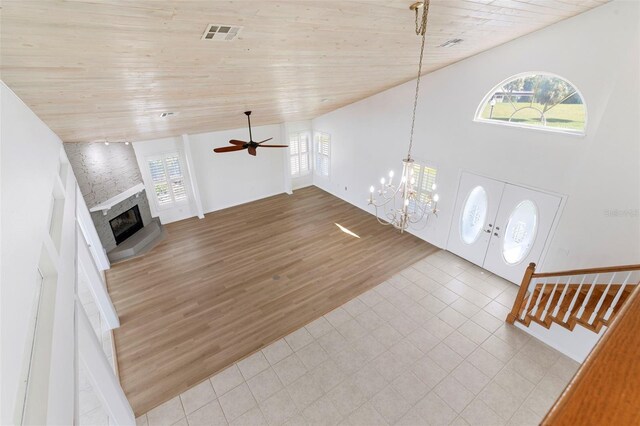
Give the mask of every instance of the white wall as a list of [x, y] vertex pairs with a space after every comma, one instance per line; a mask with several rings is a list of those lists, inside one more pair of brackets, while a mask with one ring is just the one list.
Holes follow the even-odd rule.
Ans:
[[605, 326], [597, 333], [578, 325], [571, 331], [555, 323], [551, 323], [550, 330], [532, 321], [527, 327], [516, 321], [515, 326], [528, 333], [576, 361], [580, 363], [584, 362], [587, 357], [597, 342], [607, 330]]
[[[229, 139], [249, 140], [247, 127], [232, 130], [189, 135], [195, 171], [201, 195], [204, 212], [210, 212], [267, 197], [285, 192], [285, 149], [277, 148], [258, 148], [255, 158], [245, 151], [217, 154], [212, 151], [217, 147], [229, 146]], [[273, 137], [269, 144], [288, 144], [281, 134], [281, 125], [252, 126], [253, 140], [258, 141]]]
[[[190, 148], [190, 159], [193, 165], [193, 170], [187, 167], [184, 146], [184, 140], [182, 136], [171, 138], [138, 142], [133, 143], [137, 159], [148, 194], [154, 193], [144, 158], [166, 152], [179, 152], [182, 160], [183, 173], [187, 178], [187, 184], [191, 185], [192, 177], [189, 173], [194, 174], [198, 185], [197, 191], [202, 205], [202, 209], [206, 213], [249, 202], [285, 192], [286, 178], [286, 150], [277, 148], [258, 148], [258, 154], [254, 157], [243, 151], [219, 154], [212, 152], [215, 147], [231, 146], [227, 142], [231, 139], [248, 140], [248, 128], [186, 135]], [[153, 196], [149, 196], [152, 215], [160, 217], [163, 224], [199, 215], [193, 194], [194, 188], [189, 186], [189, 203], [175, 208], [159, 210], [153, 201]], [[273, 137], [269, 143], [278, 144], [287, 144], [282, 135], [282, 126], [278, 125], [252, 127], [253, 139], [258, 141]]]
[[[35, 313], [34, 303], [36, 288], [37, 269], [48, 230], [51, 196], [58, 171], [62, 143], [58, 137], [32, 113], [12, 91], [0, 82], [1, 110], [1, 217], [1, 247], [2, 259], [1, 282], [1, 301], [2, 359], [1, 363], [2, 415], [1, 424], [12, 424], [14, 419], [20, 382], [24, 377], [27, 342], [31, 337], [29, 325]], [[58, 382], [60, 389], [57, 399], [58, 425], [73, 420], [73, 364], [74, 360], [73, 327], [68, 327], [69, 318], [62, 314], [55, 320], [65, 322], [55, 331], [62, 332], [62, 342], [71, 345], [66, 348], [67, 358], [56, 366], [61, 374], [69, 374], [69, 380], [65, 383]], [[74, 276], [73, 258], [66, 257], [59, 262], [62, 267], [58, 274], [62, 281], [57, 285], [61, 305], [66, 306], [73, 303], [74, 282], [70, 277]], [[75, 226], [66, 228], [62, 240], [61, 249], [69, 250], [68, 244], [75, 240]], [[73, 317], [73, 304], [69, 313]]]
[[[546, 270], [637, 263], [640, 258], [640, 202], [639, 53], [639, 6], [637, 2], [616, 1], [462, 61], [423, 77], [414, 142], [414, 158], [428, 161], [439, 168], [440, 215], [427, 229], [416, 234], [438, 246], [445, 248], [461, 170], [467, 170], [506, 181], [535, 187], [567, 195], [567, 204], [542, 268]], [[314, 179], [316, 185], [368, 211], [367, 189], [392, 168], [398, 173], [407, 149], [415, 80], [312, 120], [314, 130], [326, 132], [332, 135], [331, 177], [329, 181]], [[489, 90], [507, 77], [526, 71], [545, 71], [557, 74], [574, 83], [584, 96], [589, 111], [585, 137], [529, 129], [513, 128], [473, 122], [476, 108]], [[608, 215], [607, 210], [629, 211], [621, 216]]]
[[[2, 268], [0, 274], [1, 337], [0, 382], [2, 398], [0, 416], [0, 424], [13, 424], [21, 421], [23, 403], [26, 394], [27, 407], [26, 414], [22, 421], [26, 424], [49, 424], [62, 425], [75, 423], [77, 362], [76, 349], [75, 311], [77, 244], [76, 208], [85, 209], [84, 214], [89, 215], [85, 205], [77, 203], [78, 186], [60, 140], [4, 83], [0, 82], [0, 129], [1, 235], [1, 256]], [[133, 413], [126, 403], [121, 403], [128, 423], [134, 423]], [[38, 269], [44, 277], [43, 286], [39, 286]], [[60, 200], [56, 205], [51, 202], [54, 194]], [[29, 385], [26, 391], [23, 385], [28, 377]], [[34, 332], [36, 313], [38, 322]], [[90, 223], [82, 226], [94, 226]]]

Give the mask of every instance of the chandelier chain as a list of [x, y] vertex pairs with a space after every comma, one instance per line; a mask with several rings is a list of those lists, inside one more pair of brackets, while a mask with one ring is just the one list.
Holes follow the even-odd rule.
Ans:
[[[377, 220], [383, 225], [391, 225], [402, 232], [410, 227], [414, 227], [422, 222], [424, 229], [430, 215], [437, 215], [437, 204], [440, 197], [435, 192], [436, 188], [435, 183], [429, 188], [424, 188], [425, 171], [429, 168], [425, 166], [416, 167], [411, 156], [420, 86], [426, 39], [427, 19], [430, 0], [422, 0], [411, 5], [410, 9], [415, 11], [415, 34], [421, 37], [420, 57], [416, 82], [408, 154], [402, 161], [403, 165], [400, 181], [396, 184], [393, 183], [394, 171], [389, 171], [389, 182], [384, 177], [380, 179], [380, 186], [378, 190], [372, 185], [369, 189], [369, 204], [374, 207]], [[420, 189], [416, 189], [416, 184], [420, 185]], [[427, 220], [422, 221], [426, 215]]]
[[419, 17], [419, 8], [415, 9], [416, 16], [415, 25], [415, 29], [416, 35], [421, 35], [421, 43], [419, 63], [414, 100], [414, 104], [413, 108], [409, 147], [408, 151], [407, 158], [411, 159], [411, 155], [413, 140], [416, 114], [419, 95], [419, 90], [422, 71], [422, 67], [427, 27], [427, 19], [429, 8], [429, 0], [424, 0], [423, 6], [422, 17]]

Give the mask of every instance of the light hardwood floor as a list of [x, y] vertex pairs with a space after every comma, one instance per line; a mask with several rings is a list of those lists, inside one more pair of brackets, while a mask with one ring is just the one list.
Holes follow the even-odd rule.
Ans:
[[[296, 190], [293, 196], [280, 195], [209, 214], [202, 220], [195, 218], [167, 225], [168, 238], [143, 257], [114, 265], [107, 273], [108, 288], [121, 320], [121, 327], [114, 333], [121, 383], [137, 415], [143, 414], [217, 372], [330, 311], [378, 284], [395, 273], [436, 251], [435, 247], [409, 234], [400, 234], [392, 228], [379, 225], [373, 216], [315, 187]], [[336, 222], [361, 237], [356, 238], [341, 231]]]

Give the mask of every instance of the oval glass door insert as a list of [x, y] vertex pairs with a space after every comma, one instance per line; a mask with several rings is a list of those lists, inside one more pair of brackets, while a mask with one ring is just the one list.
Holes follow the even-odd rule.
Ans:
[[538, 222], [538, 214], [536, 205], [530, 200], [524, 200], [517, 205], [510, 215], [508, 221], [505, 231], [503, 241], [503, 257], [507, 264], [513, 265], [519, 263], [528, 255], [535, 240]]
[[465, 202], [462, 212], [460, 222], [460, 235], [463, 242], [469, 245], [475, 243], [480, 235], [486, 219], [488, 204], [488, 200], [486, 190], [481, 186], [475, 186], [470, 192]]

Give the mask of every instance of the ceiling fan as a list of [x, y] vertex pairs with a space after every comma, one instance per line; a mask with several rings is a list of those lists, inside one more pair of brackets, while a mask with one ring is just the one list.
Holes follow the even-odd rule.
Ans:
[[247, 115], [249, 130], [250, 138], [249, 142], [238, 140], [233, 139], [228, 142], [234, 146], [223, 147], [219, 148], [215, 148], [213, 152], [220, 153], [238, 151], [248, 149], [248, 153], [251, 155], [256, 156], [256, 151], [258, 147], [271, 148], [275, 148], [288, 147], [288, 145], [264, 145], [263, 143], [273, 139], [273, 138], [266, 139], [260, 142], [256, 142], [252, 140], [252, 136], [250, 119], [251, 111], [245, 111], [244, 114]]

